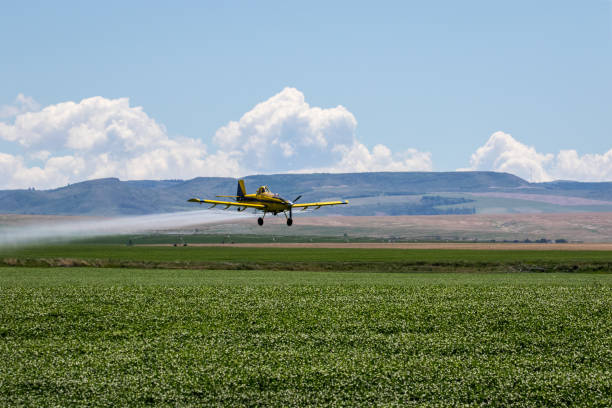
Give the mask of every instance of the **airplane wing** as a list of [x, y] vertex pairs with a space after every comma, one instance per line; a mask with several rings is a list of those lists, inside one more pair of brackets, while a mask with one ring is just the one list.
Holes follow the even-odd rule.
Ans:
[[311, 203], [293, 204], [292, 208], [304, 208], [304, 210], [309, 207], [317, 207], [314, 209], [317, 209], [323, 206], [339, 205], [343, 205], [348, 204], [348, 200], [344, 200], [342, 201], [318, 202]]
[[187, 201], [192, 202], [196, 202], [201, 204], [204, 203], [213, 204], [212, 208], [218, 205], [226, 205], [225, 210], [231, 206], [241, 207], [248, 208], [264, 209], [266, 205], [260, 204], [245, 203], [237, 202], [224, 201], [214, 200], [210, 200], [204, 199], [204, 200], [196, 198], [192, 198]]

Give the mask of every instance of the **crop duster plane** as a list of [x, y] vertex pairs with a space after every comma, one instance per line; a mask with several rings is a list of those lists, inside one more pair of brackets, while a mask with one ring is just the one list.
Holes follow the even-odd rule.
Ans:
[[237, 201], [224, 201], [192, 198], [187, 201], [192, 202], [213, 204], [208, 208], [213, 208], [218, 205], [225, 205], [225, 210], [231, 206], [238, 207], [237, 211], [243, 211], [250, 208], [263, 212], [263, 216], [258, 218], [258, 224], [263, 226], [265, 214], [270, 213], [276, 216], [277, 214], [282, 213], [286, 216], [288, 226], [293, 225], [293, 209], [300, 207], [303, 211], [311, 207], [316, 207], [315, 210], [323, 206], [342, 205], [348, 204], [348, 200], [338, 201], [320, 202], [297, 204], [295, 203], [301, 198], [301, 194], [292, 201], [287, 200], [271, 192], [267, 186], [260, 186], [255, 194], [246, 194], [244, 180], [238, 180], [237, 196], [231, 196], [221, 195], [216, 197], [234, 198]]

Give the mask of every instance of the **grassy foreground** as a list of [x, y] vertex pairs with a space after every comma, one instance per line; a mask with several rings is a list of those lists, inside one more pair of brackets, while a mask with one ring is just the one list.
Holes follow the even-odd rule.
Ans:
[[267, 271], [222, 271], [3, 267], [0, 276], [0, 405], [58, 406], [162, 405], [289, 406], [330, 405], [446, 406], [453, 405], [520, 406], [612, 406], [612, 274], [410, 274]]

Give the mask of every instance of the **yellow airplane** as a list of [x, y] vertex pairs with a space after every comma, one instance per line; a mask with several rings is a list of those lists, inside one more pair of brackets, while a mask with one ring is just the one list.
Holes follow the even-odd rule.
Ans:
[[288, 226], [293, 225], [292, 214], [293, 208], [302, 208], [303, 211], [310, 207], [316, 207], [315, 210], [323, 206], [340, 205], [348, 204], [348, 200], [339, 201], [321, 202], [298, 204], [294, 203], [301, 198], [301, 194], [292, 201], [284, 199], [277, 194], [272, 193], [267, 186], [260, 186], [256, 194], [246, 194], [244, 180], [238, 180], [237, 196], [229, 196], [221, 195], [216, 197], [222, 197], [233, 198], [237, 201], [224, 201], [192, 198], [187, 201], [192, 202], [214, 204], [208, 208], [213, 208], [217, 205], [225, 205], [225, 210], [232, 206], [238, 207], [237, 211], [243, 211], [248, 208], [253, 208], [257, 211], [263, 211], [263, 217], [258, 217], [258, 224], [261, 226], [264, 222], [264, 218], [267, 213], [271, 213], [276, 216], [277, 214], [282, 213], [286, 216]]

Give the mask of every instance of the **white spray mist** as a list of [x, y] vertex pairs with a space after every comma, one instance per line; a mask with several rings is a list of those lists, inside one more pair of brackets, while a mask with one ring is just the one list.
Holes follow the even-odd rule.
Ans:
[[138, 233], [157, 230], [186, 228], [192, 226], [217, 223], [232, 220], [244, 216], [244, 213], [209, 210], [200, 210], [196, 211], [189, 211], [149, 215], [111, 218], [96, 220], [88, 220], [78, 219], [55, 222], [44, 221], [35, 225], [29, 224], [21, 226], [0, 227], [0, 248], [15, 247], [31, 244], [38, 244], [71, 240], [79, 238], [86, 238], [121, 234]]

